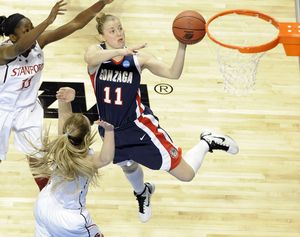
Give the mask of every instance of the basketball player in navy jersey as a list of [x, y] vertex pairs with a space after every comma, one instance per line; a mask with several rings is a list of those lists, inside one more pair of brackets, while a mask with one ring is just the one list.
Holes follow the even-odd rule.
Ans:
[[[66, 4], [63, 0], [56, 3], [47, 19], [40, 24], [34, 27], [30, 19], [21, 14], [17, 13], [8, 17], [0, 16], [0, 35], [10, 37], [0, 44], [0, 111], [1, 115], [0, 120], [0, 162], [6, 158], [11, 130], [15, 132], [15, 146], [26, 154], [32, 153], [32, 147], [28, 140], [37, 146], [41, 146], [41, 138], [43, 118], [43, 110], [37, 98], [37, 95], [40, 84], [41, 72], [43, 70], [44, 58], [42, 49], [47, 45], [63, 38], [82, 28], [90, 22], [99, 11], [103, 9], [105, 5], [110, 3], [114, 0], [100, 0], [80, 13], [72, 20], [66, 24], [54, 30], [46, 31], [44, 30], [55, 20], [56, 16], [64, 13]], [[35, 179], [41, 191], [41, 189], [47, 184], [47, 179]]]
[[[88, 65], [89, 74], [95, 91], [100, 118], [115, 126], [115, 152], [114, 163], [120, 165], [132, 186], [139, 205], [139, 217], [142, 222], [148, 221], [151, 216], [151, 210], [150, 199], [155, 189], [154, 184], [144, 183], [143, 174], [140, 164], [155, 170], [165, 170], [182, 181], [191, 181], [197, 172], [207, 152], [215, 150], [222, 150], [232, 154], [237, 154], [239, 149], [235, 141], [226, 135], [204, 132], [200, 136], [200, 141], [182, 157], [182, 149], [176, 146], [168, 135], [159, 125], [158, 119], [149, 108], [141, 103], [140, 82], [142, 70], [147, 69], [157, 76], [173, 79], [178, 79], [182, 72], [186, 50], [186, 46], [180, 42], [175, 57], [171, 67], [149, 54], [139, 50], [146, 46], [126, 47], [124, 31], [119, 19], [115, 16], [103, 14], [96, 18], [98, 32], [105, 41], [99, 45], [93, 45], [88, 48], [85, 54], [85, 60]], [[104, 130], [99, 126], [100, 135], [104, 136]]]

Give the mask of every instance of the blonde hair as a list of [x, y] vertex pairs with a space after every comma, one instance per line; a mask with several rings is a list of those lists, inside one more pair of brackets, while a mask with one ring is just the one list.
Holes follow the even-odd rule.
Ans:
[[35, 177], [43, 177], [58, 176], [69, 182], [77, 179], [80, 176], [86, 177], [95, 184], [98, 174], [97, 169], [94, 165], [92, 158], [88, 156], [89, 148], [94, 141], [94, 138], [97, 132], [91, 133], [90, 125], [85, 116], [80, 114], [76, 114], [67, 119], [63, 127], [63, 135], [61, 135], [52, 141], [49, 141], [49, 130], [45, 133], [42, 149], [37, 149], [35, 155], [39, 154], [43, 154], [42, 158], [36, 158], [31, 164], [31, 168]]
[[100, 12], [96, 17], [97, 26], [96, 27], [99, 34], [103, 35], [103, 26], [106, 21], [110, 20], [119, 19], [115, 16], [110, 14], [106, 14], [102, 12]]

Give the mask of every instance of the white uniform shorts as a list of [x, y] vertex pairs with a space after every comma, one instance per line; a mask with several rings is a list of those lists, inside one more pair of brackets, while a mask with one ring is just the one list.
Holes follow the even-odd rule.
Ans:
[[[43, 108], [38, 100], [34, 105], [28, 107], [16, 109], [15, 111], [7, 111], [0, 109], [0, 161], [5, 160], [8, 149], [9, 143], [9, 138], [12, 131], [14, 131], [14, 141], [15, 147], [26, 154], [30, 154], [35, 151], [32, 145], [33, 144], [38, 148], [40, 148], [42, 144], [41, 137], [42, 137], [43, 117]], [[29, 141], [32, 143], [30, 145]]]
[[89, 213], [85, 207], [78, 209], [67, 209], [62, 206], [51, 193], [50, 189], [47, 185], [42, 191], [39, 195], [38, 199], [35, 205], [34, 214], [36, 222], [35, 237], [104, 237], [101, 233], [99, 229], [96, 224], [94, 224]]

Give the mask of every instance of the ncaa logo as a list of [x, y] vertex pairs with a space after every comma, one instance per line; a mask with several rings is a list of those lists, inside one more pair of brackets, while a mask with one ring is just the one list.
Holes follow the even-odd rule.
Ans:
[[123, 65], [124, 68], [128, 68], [130, 66], [130, 62], [127, 60], [125, 60], [122, 65]]

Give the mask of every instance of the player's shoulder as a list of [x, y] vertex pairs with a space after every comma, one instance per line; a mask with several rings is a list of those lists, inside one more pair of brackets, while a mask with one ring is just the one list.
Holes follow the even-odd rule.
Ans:
[[86, 49], [86, 53], [93, 53], [97, 51], [102, 50], [101, 46], [98, 44], [91, 44], [93, 45], [89, 45]]
[[138, 60], [141, 66], [145, 64], [145, 62], [146, 62], [155, 56], [152, 55], [152, 54], [144, 50], [141, 50], [136, 54], [138, 58]]

